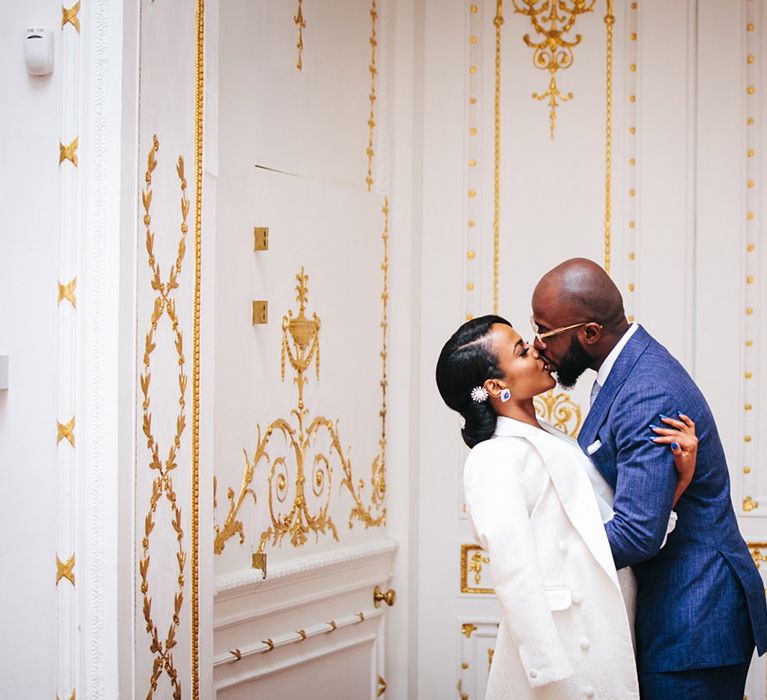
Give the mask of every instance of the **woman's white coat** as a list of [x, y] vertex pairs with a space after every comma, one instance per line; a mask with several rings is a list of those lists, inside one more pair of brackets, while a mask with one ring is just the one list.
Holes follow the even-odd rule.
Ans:
[[546, 431], [509, 418], [499, 417], [494, 437], [475, 446], [467, 458], [464, 473], [465, 500], [478, 542], [490, 552], [492, 582], [503, 612], [485, 700], [602, 698], [609, 700], [640, 698], [628, 617], [596, 499], [582, 461], [588, 459], [567, 442]]

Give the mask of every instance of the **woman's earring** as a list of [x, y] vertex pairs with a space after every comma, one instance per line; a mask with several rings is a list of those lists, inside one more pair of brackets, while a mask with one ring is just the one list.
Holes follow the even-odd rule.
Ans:
[[511, 393], [509, 389], [508, 388], [504, 388], [500, 394], [500, 398], [502, 402], [508, 402], [511, 397]]

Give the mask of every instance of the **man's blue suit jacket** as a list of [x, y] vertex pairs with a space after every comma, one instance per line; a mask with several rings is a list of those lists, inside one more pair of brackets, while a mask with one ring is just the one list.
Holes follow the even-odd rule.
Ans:
[[[665, 348], [640, 326], [620, 353], [581, 430], [578, 441], [584, 451], [598, 439], [602, 444], [591, 456], [598, 469], [615, 490], [614, 519], [605, 525], [617, 569], [632, 565], [638, 581], [636, 630], [637, 660], [640, 673], [675, 671], [749, 662], [755, 643], [760, 654], [767, 650], [767, 613], [763, 584], [740, 532], [731, 502], [729, 476], [724, 452], [710, 408], [693, 380]], [[678, 523], [662, 549], [677, 478], [669, 448], [651, 443], [650, 424], [661, 425], [659, 415], [675, 416], [681, 411], [694, 419], [699, 442], [694, 479], [677, 504]]]

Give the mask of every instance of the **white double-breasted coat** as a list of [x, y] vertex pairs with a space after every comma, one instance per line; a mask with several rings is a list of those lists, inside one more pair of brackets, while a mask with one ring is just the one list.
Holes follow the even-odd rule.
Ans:
[[630, 700], [639, 696], [629, 620], [594, 492], [582, 461], [588, 459], [574, 446], [553, 434], [554, 428], [544, 430], [509, 418], [499, 417], [494, 437], [475, 446], [465, 462], [464, 481], [466, 504], [478, 542], [489, 551], [492, 582], [503, 611], [485, 700], [573, 700], [577, 698], [601, 698], [605, 700]]

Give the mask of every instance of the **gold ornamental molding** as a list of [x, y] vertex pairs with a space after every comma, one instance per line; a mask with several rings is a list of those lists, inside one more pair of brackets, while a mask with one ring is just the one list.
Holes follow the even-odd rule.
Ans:
[[532, 40], [530, 34], [525, 34], [523, 38], [524, 44], [533, 50], [533, 64], [536, 68], [549, 72], [549, 86], [543, 93], [532, 92], [533, 99], [540, 101], [547, 101], [549, 107], [550, 137], [554, 138], [556, 122], [556, 110], [562, 104], [571, 100], [574, 96], [572, 92], [562, 93], [557, 83], [557, 72], [571, 67], [574, 59], [573, 49], [581, 43], [582, 37], [579, 33], [567, 38], [573, 29], [578, 16], [593, 11], [596, 0], [512, 0], [514, 11], [527, 17], [539, 40]]
[[494, 109], [494, 155], [493, 178], [493, 258], [492, 277], [493, 281], [492, 302], [493, 313], [498, 314], [499, 280], [499, 252], [500, 218], [500, 150], [501, 114], [500, 110], [501, 98], [501, 30], [504, 23], [503, 10], [503, 0], [496, 0], [496, 14], [493, 21], [495, 29], [495, 56]]
[[534, 404], [537, 415], [551, 425], [573, 438], [577, 437], [582, 421], [581, 407], [572, 400], [569, 395], [563, 392], [555, 395], [553, 389], [545, 393], [534, 398]]
[[759, 569], [762, 562], [767, 562], [767, 542], [749, 542], [747, 545], [755, 565]]
[[203, 149], [204, 124], [205, 0], [196, 0], [195, 9], [195, 77], [194, 100], [194, 166], [195, 188], [194, 231], [193, 306], [192, 331], [192, 398], [191, 453], [191, 635], [191, 654], [192, 700], [199, 700], [199, 507], [200, 499], [199, 476], [200, 372], [200, 352], [202, 225]]
[[[190, 204], [186, 194], [187, 188], [183, 156], [178, 157], [176, 168], [180, 189], [180, 233], [175, 260], [169, 269], [167, 279], [163, 281], [160, 268], [154, 253], [155, 232], [151, 230], [152, 177], [157, 164], [159, 141], [155, 134], [147, 158], [145, 178], [146, 188], [140, 193], [144, 212], [145, 244], [151, 277], [151, 287], [155, 294], [149, 328], [146, 333], [140, 381], [142, 416], [141, 423], [150, 460], [147, 466], [155, 475], [147, 511], [144, 518], [144, 534], [139, 562], [140, 588], [145, 629], [150, 638], [149, 650], [154, 659], [146, 699], [152, 699], [163, 671], [167, 674], [172, 687], [174, 700], [181, 697], [182, 683], [174, 662], [172, 650], [177, 643], [176, 634], [184, 599], [186, 553], [181, 509], [173, 483], [173, 472], [178, 467], [176, 459], [186, 425], [186, 396], [187, 379], [182, 334], [173, 293], [179, 286], [179, 279], [186, 250], [187, 220]], [[178, 410], [174, 423], [175, 430], [165, 457], [161, 457], [161, 448], [154, 434], [151, 407], [151, 359], [156, 347], [155, 335], [160, 321], [165, 316], [170, 324], [178, 371]], [[173, 614], [163, 642], [158, 625], [153, 619], [149, 580], [151, 539], [155, 526], [155, 514], [163, 501], [167, 502], [170, 518], [170, 534], [176, 541], [176, 589], [173, 593]]]
[[61, 24], [62, 30], [68, 23], [80, 34], [80, 24], [78, 16], [80, 9], [80, 0], [78, 0], [69, 8], [67, 8], [62, 5], [62, 17]]
[[464, 637], [468, 639], [477, 629], [477, 625], [472, 623], [463, 623], [461, 628], [461, 632]]
[[303, 17], [302, 6], [303, 0], [297, 0], [297, 14], [293, 17], [293, 21], [297, 28], [297, 41], [296, 45], [297, 51], [297, 61], [296, 66], [297, 70], [301, 71], [303, 66], [302, 58], [303, 46], [303, 30], [306, 26], [306, 23]]
[[482, 586], [483, 573], [484, 567], [491, 562], [486, 551], [478, 545], [472, 544], [462, 544], [460, 552], [460, 587], [461, 593], [491, 595], [495, 593], [493, 587]]
[[71, 304], [73, 308], [76, 308], [76, 297], [75, 293], [76, 287], [76, 277], [75, 277], [65, 284], [57, 283], [58, 289], [57, 303], [60, 303], [66, 300]]
[[70, 557], [62, 562], [57, 555], [56, 558], [56, 576], [55, 581], [57, 586], [62, 579], [68, 580], [74, 588], [75, 584], [75, 575], [73, 570], [75, 565], [75, 554], [73, 553]]
[[57, 444], [64, 440], [68, 441], [73, 448], [75, 447], [75, 437], [74, 433], [75, 421], [74, 415], [70, 420], [64, 423], [57, 421], [57, 435], [56, 442]]
[[376, 0], [371, 0], [370, 14], [371, 24], [371, 31], [369, 41], [371, 54], [369, 67], [370, 79], [369, 105], [368, 132], [368, 144], [366, 149], [367, 163], [367, 175], [365, 179], [367, 187], [367, 191], [371, 191], [373, 184], [373, 178], [372, 171], [374, 155], [374, 140], [375, 114], [376, 90], [376, 79], [377, 75], [376, 58], [377, 43], [376, 32], [376, 22], [378, 17], [376, 4]]
[[76, 136], [67, 146], [60, 142], [59, 162], [60, 164], [67, 160], [71, 162], [76, 168], [78, 165], [77, 153], [78, 143], [78, 139]]
[[[227, 492], [229, 507], [223, 526], [215, 525], [214, 553], [221, 554], [229, 538], [239, 534], [240, 543], [244, 543], [243, 523], [238, 517], [241, 506], [248, 496], [257, 499], [251, 485], [257, 466], [263, 461], [268, 467], [268, 508], [270, 524], [260, 535], [257, 552], [263, 552], [268, 543], [278, 547], [287, 536], [293, 547], [303, 547], [310, 532], [318, 539], [320, 535], [330, 535], [338, 542], [337, 528], [328, 512], [331, 500], [331, 486], [334, 462], [341, 468], [341, 485], [352, 496], [353, 504], [348, 519], [349, 528], [356, 519], [368, 527], [378, 527], [385, 523], [386, 509], [382, 507], [385, 490], [385, 477], [383, 451], [385, 440], [382, 435], [379, 453], [372, 462], [370, 476], [371, 493], [369, 506], [363, 502], [364, 480], [355, 481], [350, 460], [341, 442], [339, 423], [323, 416], [311, 417], [304, 403], [304, 387], [308, 380], [307, 374], [313, 366], [316, 379], [320, 377], [320, 320], [316, 313], [307, 316], [309, 278], [302, 267], [296, 277], [298, 312], [288, 311], [282, 318], [281, 359], [280, 376], [284, 380], [287, 361], [295, 374], [294, 380], [297, 390], [297, 402], [290, 419], [278, 418], [270, 422], [263, 430], [258, 426], [257, 446], [251, 458], [245, 450], [245, 468], [237, 497], [231, 487]], [[274, 434], [281, 434], [290, 454], [272, 459], [268, 451]], [[307, 501], [306, 490], [309, 485], [317, 505], [314, 510]], [[292, 499], [288, 499], [291, 471], [294, 475]], [[329, 445], [323, 450], [316, 447], [321, 438]], [[385, 378], [381, 385], [385, 392]]]

